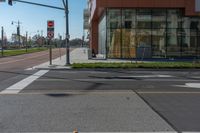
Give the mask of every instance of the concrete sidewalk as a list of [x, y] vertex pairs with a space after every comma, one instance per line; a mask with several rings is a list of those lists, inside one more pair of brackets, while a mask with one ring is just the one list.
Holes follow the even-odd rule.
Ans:
[[[74, 49], [71, 53], [70, 51], [70, 62], [71, 64], [76, 63], [96, 63], [98, 62], [109, 63], [116, 62], [114, 63], [127, 62], [131, 62], [130, 60], [126, 60], [112, 59], [107, 59], [107, 60], [98, 58], [94, 59], [88, 59], [88, 48], [78, 48]], [[60, 70], [65, 69], [69, 69], [72, 67], [64, 65], [66, 64], [66, 55], [65, 55], [60, 58], [58, 58], [52, 61], [52, 64], [54, 65], [49, 65], [49, 62], [46, 62], [37, 66], [32, 67], [34, 68], [30, 68], [27, 70], [34, 69], [49, 69], [53, 70], [62, 69]]]

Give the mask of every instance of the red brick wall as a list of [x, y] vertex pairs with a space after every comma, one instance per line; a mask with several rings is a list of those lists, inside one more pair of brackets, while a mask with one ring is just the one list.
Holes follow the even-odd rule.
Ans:
[[90, 48], [96, 50], [93, 52], [98, 53], [98, 21], [93, 21], [91, 25], [90, 38]]
[[120, 7], [129, 8], [127, 7], [136, 8], [185, 8], [186, 14], [187, 15], [192, 16], [196, 15], [195, 10], [195, 0], [96, 0], [96, 7], [97, 11], [95, 15], [99, 15], [102, 14], [98, 12], [102, 10], [100, 10], [101, 8], [110, 7]]

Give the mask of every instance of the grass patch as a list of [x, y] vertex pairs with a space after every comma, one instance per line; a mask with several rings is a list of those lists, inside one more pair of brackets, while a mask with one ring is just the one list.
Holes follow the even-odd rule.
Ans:
[[72, 68], [78, 69], [81, 68], [120, 68], [124, 69], [135, 68], [143, 68], [160, 69], [164, 68], [169, 69], [182, 69], [180, 68], [185, 69], [194, 68], [199, 69], [200, 67], [200, 63], [184, 62], [148, 62], [146, 63], [78, 63], [72, 64]]
[[25, 54], [37, 52], [43, 51], [48, 49], [46, 48], [30, 48], [32, 49], [28, 49], [26, 53], [26, 49], [22, 49], [10, 50], [6, 50], [4, 51], [4, 55], [5, 57], [9, 56], [13, 56]]

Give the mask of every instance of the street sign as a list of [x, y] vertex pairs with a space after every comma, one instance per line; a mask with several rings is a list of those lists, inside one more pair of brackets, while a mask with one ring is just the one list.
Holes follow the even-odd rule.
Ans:
[[53, 20], [49, 20], [48, 22], [47, 20], [47, 37], [50, 39], [54, 38], [54, 21]]
[[48, 28], [54, 28], [54, 21], [48, 21], [47, 24], [48, 22], [47, 26], [48, 24]]
[[48, 38], [50, 39], [54, 37], [54, 32], [50, 31], [48, 31], [47, 34]]

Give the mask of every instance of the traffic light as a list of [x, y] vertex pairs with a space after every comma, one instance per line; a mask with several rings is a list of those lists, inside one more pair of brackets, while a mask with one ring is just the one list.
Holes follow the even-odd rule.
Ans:
[[8, 0], [8, 4], [12, 6], [12, 4], [13, 0]]

